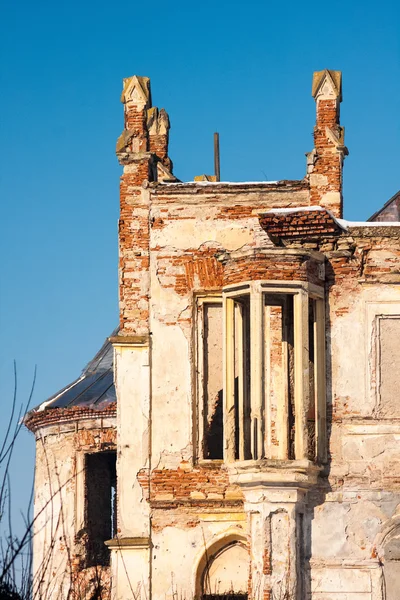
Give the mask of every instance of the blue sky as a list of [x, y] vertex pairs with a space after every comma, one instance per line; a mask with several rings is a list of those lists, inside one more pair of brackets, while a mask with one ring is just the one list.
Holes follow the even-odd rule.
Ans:
[[[234, 1], [108, 2], [85, 0], [64, 2], [22, 1], [3, 4], [0, 28], [0, 127], [1, 149], [0, 190], [3, 211], [0, 226], [0, 393], [2, 413], [7, 413], [12, 391], [12, 360], [17, 360], [20, 401], [27, 397], [35, 364], [39, 370], [32, 404], [37, 404], [76, 377], [117, 323], [117, 235], [119, 168], [114, 152], [115, 142], [122, 129], [123, 115], [119, 100], [122, 78], [135, 74], [151, 77], [153, 104], [167, 109], [171, 120], [170, 154], [178, 177], [184, 181], [213, 170], [213, 131], [220, 131], [222, 180], [301, 179], [305, 173], [305, 152], [312, 149], [315, 106], [311, 94], [312, 72], [326, 68], [343, 70], [342, 125], [346, 126], [346, 143], [350, 152], [344, 168], [345, 218], [365, 220], [400, 188], [400, 10], [398, 1], [327, 3]], [[34, 443], [26, 432], [21, 438], [14, 456], [14, 505], [24, 506], [33, 472]]]

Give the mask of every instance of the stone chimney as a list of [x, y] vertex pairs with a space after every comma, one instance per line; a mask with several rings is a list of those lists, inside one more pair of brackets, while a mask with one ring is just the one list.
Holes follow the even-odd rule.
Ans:
[[133, 76], [124, 80], [121, 101], [124, 105], [124, 129], [117, 142], [116, 153], [123, 170], [120, 185], [119, 258], [120, 336], [142, 336], [148, 334], [149, 270], [149, 199], [148, 182], [176, 180], [171, 172], [172, 164], [168, 156], [168, 142], [169, 120], [166, 112], [151, 106], [150, 80], [146, 77]]
[[316, 124], [314, 130], [314, 149], [307, 156], [307, 174], [310, 184], [311, 205], [320, 205], [328, 209], [337, 217], [342, 217], [343, 210], [342, 189], [342, 177], [344, 157], [349, 153], [344, 143], [344, 128], [340, 126], [340, 105], [342, 98], [342, 76], [340, 71], [325, 70], [313, 73], [312, 94], [316, 102]]

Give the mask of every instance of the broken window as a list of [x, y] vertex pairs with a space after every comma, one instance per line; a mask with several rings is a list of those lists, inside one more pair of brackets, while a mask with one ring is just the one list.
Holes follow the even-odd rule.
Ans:
[[308, 286], [270, 286], [261, 282], [255, 282], [248, 286], [232, 288], [224, 292], [225, 346], [225, 439], [227, 460], [292, 459], [324, 460], [325, 398], [324, 364], [325, 360], [325, 332], [323, 290], [313, 288], [311, 292]]
[[102, 565], [109, 565], [109, 551], [104, 542], [115, 536], [116, 532], [116, 452], [98, 452], [91, 454], [87, 454], [85, 458], [85, 517], [87, 540], [87, 548], [86, 552], [87, 566]]
[[223, 384], [222, 363], [223, 359], [222, 344], [223, 337], [222, 330], [223, 325], [222, 312], [222, 297], [205, 297], [198, 299], [198, 324], [197, 328], [198, 334], [197, 347], [198, 355], [197, 359], [198, 379], [199, 425], [199, 454], [202, 459], [223, 459]]

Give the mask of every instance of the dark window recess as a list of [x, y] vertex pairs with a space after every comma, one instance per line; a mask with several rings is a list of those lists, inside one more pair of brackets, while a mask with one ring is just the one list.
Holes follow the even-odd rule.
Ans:
[[269, 331], [265, 330], [264, 335], [270, 339], [270, 354], [269, 362], [265, 356], [266, 364], [274, 365], [281, 365], [282, 379], [282, 392], [275, 388], [277, 384], [273, 377], [273, 373], [265, 373], [268, 378], [271, 391], [275, 393], [276, 398], [279, 394], [283, 394], [288, 416], [288, 440], [286, 440], [288, 448], [288, 458], [292, 461], [295, 457], [295, 408], [294, 389], [295, 385], [294, 376], [294, 303], [292, 294], [264, 294], [264, 305], [269, 308], [270, 314], [269, 327]]
[[109, 565], [109, 551], [104, 542], [114, 537], [116, 530], [116, 452], [100, 452], [92, 454], [87, 454], [85, 467], [86, 473], [86, 526], [88, 538], [87, 547], [87, 566], [104, 565]]
[[217, 395], [216, 401], [214, 406], [214, 410], [209, 423], [207, 426], [205, 438], [205, 446], [206, 448], [205, 457], [211, 459], [223, 459], [223, 393], [221, 389]]

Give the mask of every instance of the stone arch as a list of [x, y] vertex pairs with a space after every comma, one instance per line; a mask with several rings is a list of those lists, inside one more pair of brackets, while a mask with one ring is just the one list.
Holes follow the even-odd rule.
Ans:
[[382, 567], [383, 582], [382, 583], [384, 600], [398, 600], [399, 596], [400, 582], [400, 514], [397, 514], [384, 524], [382, 531], [378, 537], [376, 545], [376, 553]]
[[235, 532], [213, 541], [204, 551], [199, 561], [196, 572], [196, 598], [208, 600], [245, 600], [247, 596], [250, 564], [250, 559], [245, 536]]

